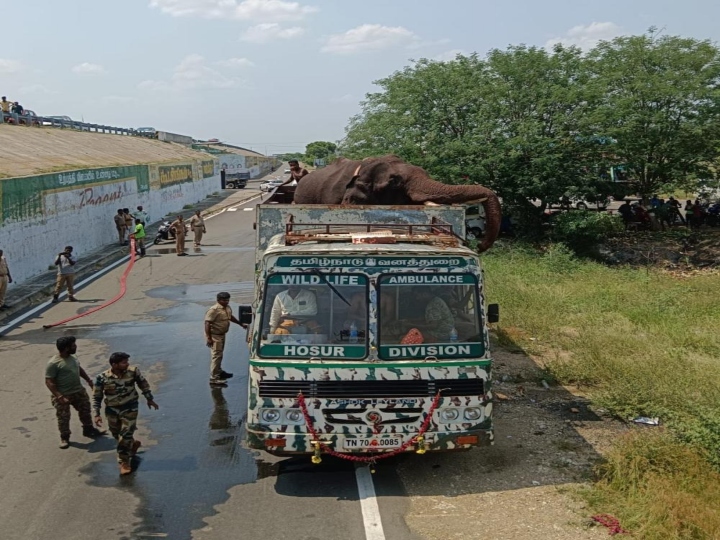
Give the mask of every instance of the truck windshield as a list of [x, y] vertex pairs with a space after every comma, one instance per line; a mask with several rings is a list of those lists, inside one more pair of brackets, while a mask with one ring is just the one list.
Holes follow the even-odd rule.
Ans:
[[461, 358], [482, 356], [484, 352], [484, 342], [480, 318], [477, 278], [471, 274], [449, 273], [426, 273], [422, 274], [395, 274], [381, 276], [379, 280], [379, 357], [385, 359], [434, 358]]
[[259, 356], [267, 358], [309, 358], [362, 359], [367, 355], [368, 291], [368, 278], [362, 274], [314, 273], [274, 274], [267, 278], [260, 332]]

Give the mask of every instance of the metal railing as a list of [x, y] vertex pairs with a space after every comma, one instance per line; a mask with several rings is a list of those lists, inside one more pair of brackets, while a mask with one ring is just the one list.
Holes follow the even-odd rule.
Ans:
[[72, 129], [89, 132], [103, 133], [152, 138], [157, 138], [157, 132], [138, 131], [132, 128], [123, 128], [98, 124], [95, 124], [63, 119], [22, 114], [8, 113], [3, 112], [3, 121], [8, 124], [41, 127], [52, 127], [64, 129]]

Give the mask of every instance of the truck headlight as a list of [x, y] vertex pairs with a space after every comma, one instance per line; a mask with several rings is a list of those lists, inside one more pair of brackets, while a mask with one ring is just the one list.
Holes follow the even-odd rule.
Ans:
[[288, 422], [292, 424], [301, 424], [304, 419], [301, 410], [297, 409], [289, 409], [285, 411], [285, 416]]
[[455, 408], [445, 408], [441, 409], [439, 414], [442, 422], [451, 422], [459, 418], [459, 410]]
[[472, 421], [477, 420], [481, 418], [482, 414], [482, 410], [478, 407], [469, 407], [464, 409], [464, 419]]
[[278, 423], [281, 417], [280, 411], [276, 409], [262, 409], [260, 414], [262, 422], [273, 424]]

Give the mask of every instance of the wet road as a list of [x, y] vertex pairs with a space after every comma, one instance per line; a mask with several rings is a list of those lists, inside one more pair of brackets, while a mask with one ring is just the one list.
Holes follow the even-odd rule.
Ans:
[[[202, 318], [219, 290], [231, 292], [231, 306], [251, 301], [254, 258], [253, 211], [243, 211], [253, 203], [208, 219], [206, 245], [179, 259], [170, 245], [157, 246], [136, 264], [129, 278], [127, 295], [115, 305], [65, 326], [43, 331], [42, 326], [94, 307], [116, 294], [124, 266], [113, 270], [78, 292], [79, 304], [64, 302], [41, 312], [0, 338], [0, 519], [3, 539], [33, 539], [74, 540], [162, 538], [178, 539], [275, 538], [314, 539], [380, 539], [376, 531], [366, 532], [354, 468], [348, 463], [325, 459], [320, 467], [311, 465], [308, 458], [278, 458], [243, 448], [248, 358], [244, 330], [232, 325], [223, 368], [236, 374], [226, 389], [211, 389], [208, 384], [209, 354], [204, 342]], [[106, 368], [110, 352], [126, 350], [151, 382], [160, 410], [151, 412], [141, 399], [139, 437], [144, 442], [133, 475], [120, 478], [111, 436], [95, 441], [83, 438], [78, 420], [73, 412], [71, 449], [61, 450], [53, 411], [43, 377], [45, 363], [54, 353], [54, 341], [61, 335], [77, 335], [79, 360], [92, 377]], [[380, 466], [374, 480], [385, 538], [413, 538], [403, 520], [407, 502], [392, 463]]]

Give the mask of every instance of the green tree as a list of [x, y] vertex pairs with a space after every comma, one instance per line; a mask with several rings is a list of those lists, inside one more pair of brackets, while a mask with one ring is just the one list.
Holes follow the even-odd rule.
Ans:
[[720, 122], [720, 51], [711, 41], [671, 36], [661, 36], [652, 28], [643, 36], [620, 37], [600, 44], [589, 54], [589, 66], [593, 73], [592, 87], [600, 102], [594, 112], [594, 129], [613, 140], [609, 158], [625, 165], [638, 190], [645, 195], [669, 189], [692, 187], [695, 179], [709, 175], [708, 165], [717, 159]]
[[337, 149], [337, 145], [331, 142], [323, 141], [316, 141], [308, 144], [306, 147], [305, 156], [310, 163], [313, 163], [315, 159], [320, 159], [328, 161], [335, 156], [335, 153]]
[[[597, 177], [595, 162], [600, 152], [598, 138], [584, 132], [587, 113], [594, 103], [587, 91], [588, 72], [579, 49], [558, 47], [553, 52], [521, 46], [502, 51], [493, 50], [485, 60], [476, 56], [459, 56], [452, 62], [420, 61], [385, 79], [376, 82], [384, 91], [368, 95], [360, 114], [350, 120], [342, 150], [344, 154], [360, 157], [391, 152], [423, 167], [439, 180], [450, 182], [477, 182], [494, 188], [514, 213], [527, 215], [531, 230], [539, 230], [537, 223], [547, 202], [559, 199], [564, 194], [586, 190]], [[531, 197], [540, 200], [539, 207], [529, 203]]]

